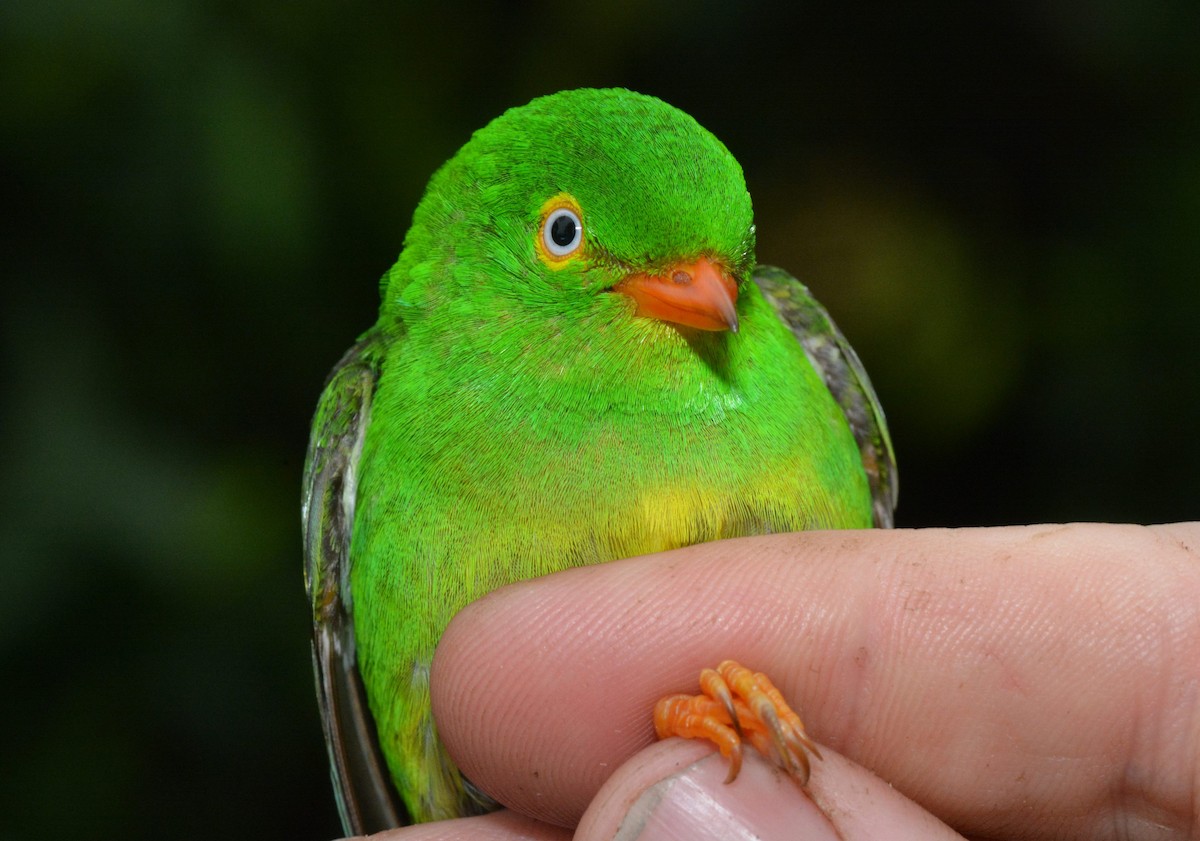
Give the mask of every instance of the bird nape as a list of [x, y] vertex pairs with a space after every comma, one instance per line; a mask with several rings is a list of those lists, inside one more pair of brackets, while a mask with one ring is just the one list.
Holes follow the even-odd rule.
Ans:
[[[897, 488], [893, 454], [882, 411], [856, 354], [802, 283], [780, 269], [756, 265], [752, 207], [740, 167], [728, 150], [691, 117], [659, 100], [624, 90], [575, 90], [546, 96], [505, 113], [477, 132], [430, 180], [396, 262], [383, 278], [379, 319], [344, 356], [327, 380], [313, 423], [304, 481], [305, 579], [312, 605], [318, 693], [339, 804], [348, 833], [478, 813], [497, 805], [461, 775], [438, 739], [430, 708], [429, 669], [437, 641], [456, 610], [504, 583], [560, 570], [725, 538], [783, 531], [891, 526]], [[802, 781], [817, 750], [767, 678], [728, 662], [703, 673], [700, 697], [663, 699], [654, 713], [658, 734], [710, 738], [729, 757], [736, 776], [742, 737]]]

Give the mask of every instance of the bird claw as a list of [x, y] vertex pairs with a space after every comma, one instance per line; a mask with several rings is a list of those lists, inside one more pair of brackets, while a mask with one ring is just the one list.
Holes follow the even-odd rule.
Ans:
[[713, 742], [731, 763], [726, 782], [732, 782], [741, 771], [741, 743], [747, 740], [764, 756], [802, 785], [807, 784], [811, 771], [810, 755], [820, 760], [821, 754], [806, 732], [801, 719], [789, 706], [779, 691], [765, 674], [752, 671], [729, 659], [721, 663], [716, 670], [704, 668], [700, 677], [701, 695], [675, 695], [661, 699], [656, 706], [654, 718], [658, 737], [703, 738]]

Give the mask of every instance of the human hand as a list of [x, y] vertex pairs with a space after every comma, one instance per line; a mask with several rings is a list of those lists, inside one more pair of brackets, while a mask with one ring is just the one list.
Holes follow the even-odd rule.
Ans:
[[[434, 709], [442, 736], [464, 773], [511, 809], [482, 818], [399, 830], [394, 838], [570, 838], [630, 838], [954, 838], [950, 828], [978, 838], [1192, 838], [1200, 825], [1200, 522], [1153, 527], [1086, 525], [950, 530], [816, 532], [727, 541], [566, 572], [502, 589], [463, 610], [443, 636], [432, 678]], [[660, 695], [695, 689], [698, 671], [727, 657], [769, 674], [802, 717], [823, 752], [806, 793], [750, 750], [739, 779], [725, 786], [726, 763], [707, 745], [673, 739], [654, 745], [650, 711]]]

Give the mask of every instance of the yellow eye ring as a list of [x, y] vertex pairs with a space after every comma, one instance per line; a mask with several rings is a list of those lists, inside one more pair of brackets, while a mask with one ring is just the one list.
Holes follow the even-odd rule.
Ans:
[[559, 269], [581, 254], [585, 242], [583, 215], [578, 203], [572, 196], [566, 193], [560, 193], [547, 201], [542, 207], [535, 239], [535, 245], [539, 258], [552, 269]]

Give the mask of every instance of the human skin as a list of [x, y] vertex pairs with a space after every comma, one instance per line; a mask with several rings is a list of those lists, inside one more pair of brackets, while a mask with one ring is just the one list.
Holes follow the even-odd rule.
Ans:
[[[738, 838], [939, 838], [1195, 838], [1200, 824], [1200, 522], [1147, 527], [1091, 524], [948, 530], [811, 532], [726, 541], [565, 572], [503, 588], [460, 612], [440, 642], [432, 680], [435, 717], [451, 754], [469, 777], [510, 808], [494, 815], [398, 830], [387, 838]], [[660, 695], [695, 690], [698, 671], [728, 657], [769, 674], [804, 719], [824, 756], [805, 791], [750, 751], [739, 780], [725, 785], [726, 762], [703, 743], [674, 740], [655, 744], [649, 710]]]

